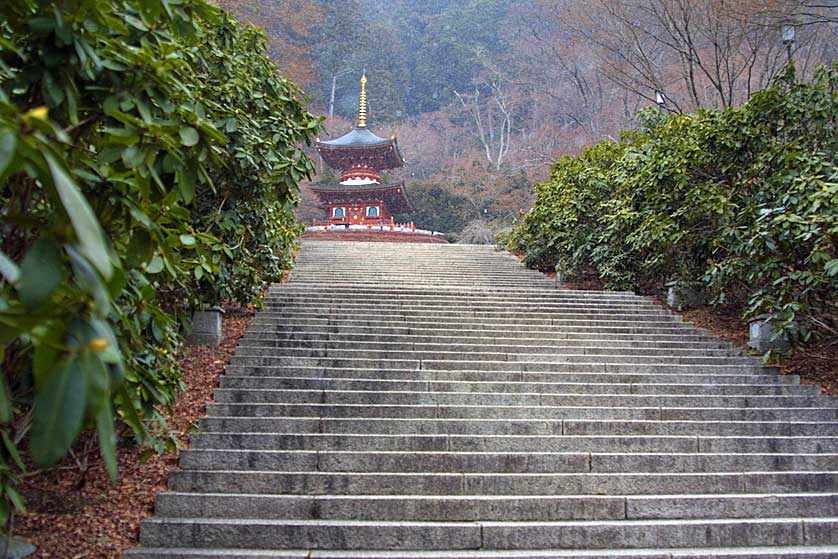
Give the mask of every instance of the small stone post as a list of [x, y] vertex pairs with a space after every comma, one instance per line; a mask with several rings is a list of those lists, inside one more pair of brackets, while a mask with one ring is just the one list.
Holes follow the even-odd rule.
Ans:
[[749, 339], [748, 346], [762, 353], [772, 350], [781, 352], [789, 349], [789, 343], [787, 337], [784, 335], [775, 336], [776, 330], [773, 324], [769, 319], [767, 315], [760, 315], [751, 320], [749, 324]]
[[555, 288], [558, 289], [563, 285], [566, 278], [566, 274], [563, 271], [559, 264], [557, 264], [554, 269], [555, 273]]
[[706, 306], [710, 298], [703, 284], [699, 282], [672, 281], [665, 284], [667, 288], [667, 293], [666, 302], [669, 307], [679, 310]]
[[191, 333], [187, 339], [188, 343], [195, 345], [200, 345], [219, 346], [222, 340], [222, 314], [225, 312], [219, 307], [212, 307], [203, 311], [194, 311], [192, 316]]

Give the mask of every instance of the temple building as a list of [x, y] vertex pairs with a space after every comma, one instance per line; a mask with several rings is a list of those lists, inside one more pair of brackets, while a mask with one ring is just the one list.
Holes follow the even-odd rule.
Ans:
[[406, 195], [403, 181], [385, 184], [381, 171], [401, 167], [404, 162], [395, 137], [387, 139], [379, 137], [370, 130], [366, 123], [367, 109], [366, 74], [361, 77], [361, 86], [357, 127], [337, 139], [316, 142], [316, 147], [325, 163], [331, 168], [340, 171], [340, 182], [336, 185], [312, 185], [311, 190], [318, 196], [322, 207], [328, 211], [328, 220], [324, 222], [315, 222], [309, 230], [357, 229], [398, 231], [431, 234], [417, 230], [413, 224], [396, 224], [393, 215], [414, 212]]

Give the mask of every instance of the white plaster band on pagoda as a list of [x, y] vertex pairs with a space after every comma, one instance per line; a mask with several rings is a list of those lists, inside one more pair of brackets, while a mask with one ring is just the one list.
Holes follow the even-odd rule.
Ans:
[[354, 177], [339, 181], [341, 185], [359, 185], [380, 184], [380, 181], [374, 179], [370, 177]]
[[[379, 172], [375, 169], [367, 165], [359, 163], [356, 163], [349, 168], [343, 171], [341, 175], [340, 184], [369, 184], [374, 183], [379, 184], [382, 182], [382, 178]], [[367, 182], [354, 182], [352, 181], [364, 180]]]

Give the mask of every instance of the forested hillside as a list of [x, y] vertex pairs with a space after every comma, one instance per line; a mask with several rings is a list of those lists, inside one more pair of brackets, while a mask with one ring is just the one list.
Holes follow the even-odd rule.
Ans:
[[[221, 0], [223, 4], [241, 18], [265, 29], [271, 43], [271, 56], [311, 96], [311, 111], [328, 116], [327, 133], [341, 134], [351, 127], [357, 108], [358, 78], [364, 68], [369, 74], [371, 124], [381, 136], [398, 135], [407, 163], [401, 173], [406, 179], [443, 189], [466, 201], [469, 219], [483, 219], [501, 226], [533, 202], [531, 185], [546, 178], [550, 165], [560, 155], [578, 153], [583, 146], [608, 138], [617, 139], [622, 129], [635, 127], [637, 110], [662, 100], [664, 112], [685, 113], [698, 109], [738, 106], [766, 84], [792, 56], [800, 79], [809, 78], [817, 64], [834, 60], [838, 49], [834, 9], [828, 3], [799, 0], [736, 2], [649, 0], [459, 0]], [[455, 204], [455, 212], [438, 214], [432, 226], [455, 232], [464, 225], [462, 208]], [[309, 199], [298, 216], [305, 221], [320, 214]], [[424, 193], [418, 193], [419, 221], [433, 208], [423, 206]], [[795, 40], [784, 42], [783, 29], [792, 23]], [[320, 167], [319, 181], [334, 180]]]

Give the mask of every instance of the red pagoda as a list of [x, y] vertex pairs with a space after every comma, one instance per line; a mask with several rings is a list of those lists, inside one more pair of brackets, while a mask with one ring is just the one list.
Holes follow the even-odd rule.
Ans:
[[328, 209], [328, 221], [320, 225], [330, 228], [361, 229], [416, 230], [413, 225], [396, 225], [392, 215], [410, 213], [414, 210], [404, 192], [404, 182], [384, 185], [380, 171], [401, 167], [404, 163], [395, 138], [385, 139], [374, 134], [366, 125], [367, 108], [366, 75], [361, 76], [361, 87], [357, 127], [339, 138], [326, 141], [317, 140], [316, 146], [321, 156], [329, 167], [341, 172], [339, 185], [313, 186], [312, 190], [319, 198], [323, 207]]

